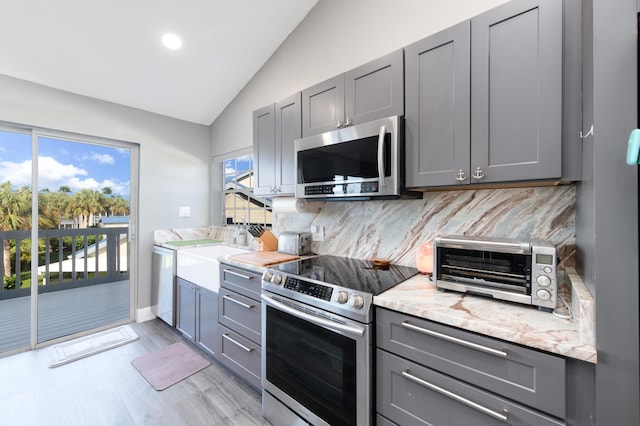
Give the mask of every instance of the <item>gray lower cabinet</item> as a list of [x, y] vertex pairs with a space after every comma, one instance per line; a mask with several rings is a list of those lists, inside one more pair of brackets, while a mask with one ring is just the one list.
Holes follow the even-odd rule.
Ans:
[[218, 338], [220, 349], [217, 359], [222, 363], [257, 389], [261, 387], [261, 315], [262, 309], [260, 296], [261, 290], [261, 274], [224, 264], [221, 264], [220, 272], [221, 276], [221, 284], [218, 313], [219, 333]]
[[254, 111], [253, 116], [253, 144], [255, 176], [254, 192], [255, 196], [276, 196], [293, 195], [295, 191], [294, 150], [294, 141], [302, 136], [301, 99], [301, 94], [299, 92], [276, 103]]
[[218, 294], [181, 278], [177, 276], [177, 299], [176, 303], [177, 309], [176, 328], [186, 337], [205, 350], [215, 356], [218, 351], [218, 319]]
[[389, 54], [315, 85], [302, 91], [302, 135], [307, 136], [391, 116], [404, 114], [404, 51], [400, 49]]
[[460, 425], [464, 424], [483, 425], [503, 424], [518, 425], [586, 425], [592, 417], [594, 372], [592, 365], [553, 355], [382, 308], [376, 309], [377, 368], [376, 382], [378, 415], [398, 425]]
[[406, 74], [406, 187], [413, 188], [522, 181], [576, 179], [572, 164], [582, 158], [563, 151], [563, 143], [580, 145], [576, 130], [572, 141], [563, 140], [563, 119], [574, 113], [569, 91], [563, 94], [563, 84], [570, 78], [580, 80], [580, 72], [574, 72], [564, 57], [574, 50], [572, 34], [580, 29], [567, 24], [563, 30], [563, 2], [555, 0], [514, 0], [406, 47], [405, 52]]

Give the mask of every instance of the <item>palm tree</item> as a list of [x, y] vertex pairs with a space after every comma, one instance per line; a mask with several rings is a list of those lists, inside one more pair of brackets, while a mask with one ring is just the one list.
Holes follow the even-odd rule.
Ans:
[[[8, 231], [26, 229], [31, 229], [31, 189], [25, 186], [16, 191], [13, 190], [11, 183], [8, 181], [0, 185], [0, 231]], [[5, 277], [11, 276], [10, 244], [8, 239], [3, 239], [3, 255], [4, 273]]]
[[72, 196], [70, 208], [73, 213], [72, 215], [75, 221], [79, 219], [81, 228], [86, 228], [92, 224], [94, 215], [104, 211], [105, 199], [103, 195], [99, 192], [86, 189], [83, 189]]
[[129, 214], [129, 205], [128, 201], [119, 196], [114, 198], [110, 199], [109, 208], [109, 212], [112, 216], [114, 215], [123, 216]]

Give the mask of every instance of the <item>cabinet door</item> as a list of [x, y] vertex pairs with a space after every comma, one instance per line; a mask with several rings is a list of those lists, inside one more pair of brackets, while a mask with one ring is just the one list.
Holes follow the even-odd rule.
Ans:
[[325, 132], [337, 129], [340, 123], [344, 123], [344, 73], [306, 89], [302, 90], [302, 133], [305, 137], [311, 135]]
[[[563, 43], [562, 2], [555, 0], [516, 0], [505, 4], [471, 19], [472, 56], [471, 61], [471, 103], [472, 125], [471, 161], [472, 183], [561, 178], [562, 106], [562, 55]], [[472, 178], [479, 167], [479, 176], [485, 175], [480, 179]]]
[[359, 124], [391, 116], [404, 114], [404, 61], [403, 50], [400, 49], [345, 73], [345, 123]]
[[405, 121], [406, 153], [406, 187], [442, 186], [469, 184], [470, 137], [470, 22], [466, 21], [415, 43], [405, 48], [406, 76], [406, 108]]
[[565, 359], [557, 356], [529, 349], [503, 341], [467, 332], [463, 330], [415, 317], [384, 309], [376, 309], [376, 340], [379, 347], [465, 382], [502, 396], [513, 399], [561, 418], [565, 416], [566, 404]]
[[186, 337], [192, 340], [195, 340], [196, 332], [196, 292], [194, 289], [198, 286], [179, 277], [177, 279], [177, 309], [176, 328], [182, 332]]
[[199, 315], [197, 317], [197, 343], [212, 354], [217, 355], [219, 352], [218, 341], [218, 294], [212, 291], [206, 289], [200, 288], [197, 298], [197, 310]]
[[301, 93], [299, 92], [289, 97], [276, 103], [275, 110], [276, 160], [276, 179], [279, 190], [275, 195], [291, 195], [295, 194], [294, 143], [295, 139], [299, 139], [302, 135], [301, 108]]
[[513, 425], [564, 426], [564, 422], [507, 399], [455, 379], [400, 357], [378, 349], [376, 382], [377, 390], [377, 410], [385, 417], [401, 425], [433, 425], [456, 426], [463, 425], [484, 426]]
[[260, 390], [261, 380], [261, 346], [247, 339], [222, 325], [220, 325], [220, 333], [219, 337], [220, 343], [220, 353], [218, 359], [225, 365], [255, 388]]
[[277, 154], [275, 134], [275, 106], [272, 104], [259, 109], [253, 112], [253, 141], [254, 163], [254, 195], [272, 195], [273, 191], [277, 184], [276, 180]]
[[219, 323], [241, 334], [245, 337], [259, 344], [261, 341], [261, 313], [262, 311], [260, 302], [221, 287], [219, 301], [219, 312], [218, 319]]

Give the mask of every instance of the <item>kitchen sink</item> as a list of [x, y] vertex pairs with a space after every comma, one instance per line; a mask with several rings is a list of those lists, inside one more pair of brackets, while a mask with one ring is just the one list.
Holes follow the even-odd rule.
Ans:
[[215, 292], [219, 291], [219, 265], [218, 258], [230, 255], [250, 252], [248, 250], [222, 245], [211, 245], [199, 247], [183, 249], [177, 251], [177, 276], [188, 281]]

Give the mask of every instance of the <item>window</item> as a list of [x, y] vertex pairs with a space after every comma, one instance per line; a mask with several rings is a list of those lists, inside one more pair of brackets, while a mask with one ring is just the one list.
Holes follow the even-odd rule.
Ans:
[[267, 198], [255, 198], [253, 195], [253, 154], [250, 153], [246, 154], [242, 154], [223, 160], [222, 168], [223, 180], [222, 200], [223, 210], [223, 223], [228, 225], [245, 223], [267, 225], [272, 225], [272, 214], [271, 199]]

